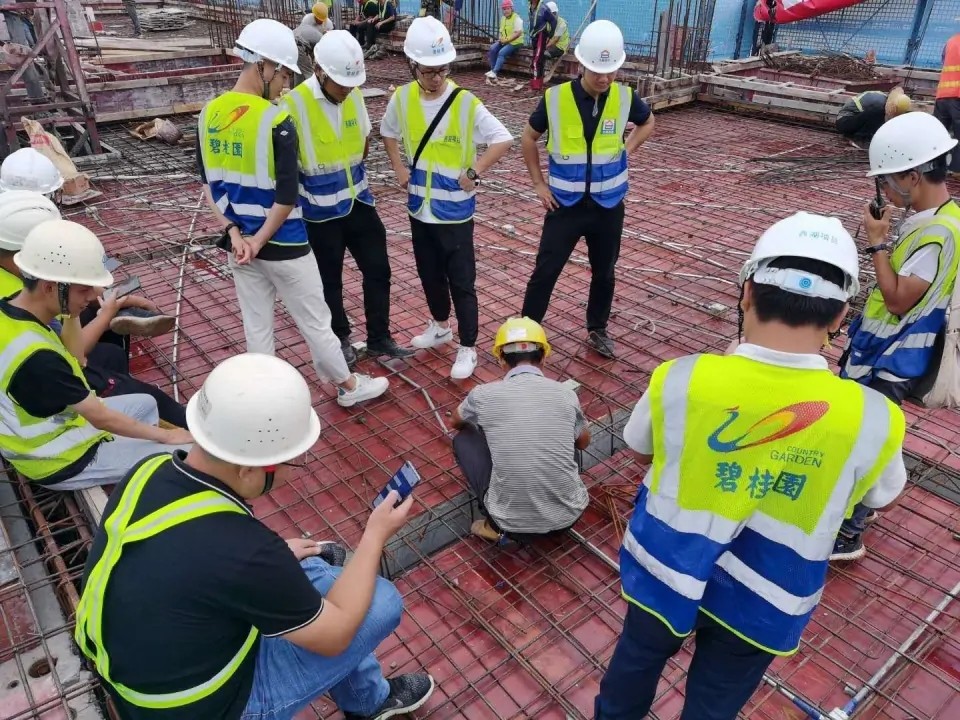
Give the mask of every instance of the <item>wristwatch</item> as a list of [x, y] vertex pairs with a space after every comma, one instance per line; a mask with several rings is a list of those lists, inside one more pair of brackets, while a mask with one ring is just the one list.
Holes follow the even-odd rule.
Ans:
[[873, 246], [869, 246], [865, 248], [865, 253], [871, 256], [878, 252], [885, 251], [889, 251], [892, 247], [891, 243], [886, 242]]
[[471, 180], [474, 181], [475, 185], [480, 185], [480, 177], [477, 173], [473, 168], [468, 168], [465, 172], [466, 176]]

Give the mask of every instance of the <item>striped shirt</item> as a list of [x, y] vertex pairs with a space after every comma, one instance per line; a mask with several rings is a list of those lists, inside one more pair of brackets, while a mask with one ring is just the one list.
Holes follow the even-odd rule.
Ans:
[[492, 459], [492, 476], [483, 504], [495, 522], [505, 531], [535, 534], [566, 528], [577, 520], [588, 504], [587, 490], [580, 477], [575, 455], [574, 443], [585, 427], [585, 419], [574, 391], [553, 380], [545, 378], [537, 367], [522, 365], [511, 370], [503, 380], [475, 387], [459, 407], [462, 420], [479, 425], [485, 433]]

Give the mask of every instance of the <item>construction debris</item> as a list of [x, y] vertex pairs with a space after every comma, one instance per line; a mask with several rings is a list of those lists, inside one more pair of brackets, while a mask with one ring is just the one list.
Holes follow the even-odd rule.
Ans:
[[826, 77], [838, 79], [860, 81], [880, 79], [881, 77], [872, 63], [846, 55], [832, 55], [809, 57], [797, 55], [791, 55], [787, 57], [776, 57], [766, 53], [763, 57], [766, 66], [781, 71], [794, 72], [815, 77]]
[[156, 118], [152, 121], [140, 124], [130, 131], [133, 136], [143, 140], [148, 140], [155, 137], [170, 145], [177, 145], [183, 136], [182, 132], [174, 123], [167, 119]]
[[144, 30], [153, 32], [170, 31], [185, 28], [190, 22], [190, 16], [186, 11], [168, 8], [163, 8], [157, 10], [146, 12], [139, 16], [141, 28]]
[[62, 204], [71, 205], [97, 197], [103, 194], [91, 187], [89, 176], [78, 171], [74, 163], [57, 137], [44, 130], [41, 124], [24, 115], [22, 122], [25, 131], [30, 139], [31, 146], [51, 160], [64, 179]]

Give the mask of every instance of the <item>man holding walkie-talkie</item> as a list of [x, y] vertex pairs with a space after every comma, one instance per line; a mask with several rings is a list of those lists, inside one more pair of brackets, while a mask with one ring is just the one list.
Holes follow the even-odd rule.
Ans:
[[[898, 404], [911, 395], [923, 378], [938, 367], [938, 340], [944, 328], [957, 274], [957, 249], [960, 242], [960, 208], [951, 198], [945, 183], [950, 156], [958, 143], [932, 115], [913, 111], [886, 122], [875, 135], [869, 148], [870, 176], [878, 180], [887, 203], [914, 212], [901, 223], [893, 240], [889, 240], [891, 209], [878, 194], [865, 211], [862, 222], [868, 238], [865, 251], [872, 261], [877, 280], [866, 301], [863, 313], [849, 328], [849, 342], [841, 361], [841, 377], [851, 378], [880, 392]], [[861, 538], [865, 525], [877, 516], [875, 512], [859, 504], [842, 527], [831, 560], [855, 560], [866, 554]]]

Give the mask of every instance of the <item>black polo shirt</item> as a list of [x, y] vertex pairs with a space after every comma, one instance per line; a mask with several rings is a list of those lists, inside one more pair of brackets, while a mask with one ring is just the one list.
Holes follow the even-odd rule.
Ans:
[[[153, 538], [127, 545], [108, 582], [104, 605], [104, 640], [114, 680], [142, 693], [162, 693], [186, 690], [205, 682], [224, 668], [242, 645], [253, 625], [266, 637], [285, 634], [312, 622], [323, 609], [323, 598], [310, 582], [286, 542], [255, 518], [245, 502], [224, 484], [187, 466], [181, 451], [157, 470], [142, 492], [132, 522], [183, 497], [211, 489], [234, 501], [245, 512], [212, 514], [174, 527]], [[127, 703], [108, 687], [123, 720], [234, 720], [240, 718], [250, 696], [259, 640], [234, 676], [219, 690], [198, 703], [169, 710], [146, 710]], [[101, 526], [97, 533], [84, 572], [83, 585], [104, 549], [106, 537]], [[111, 516], [133, 470], [111, 494], [103, 518]]]
[[[576, 78], [571, 84], [575, 101], [579, 110], [584, 132], [584, 137], [588, 148], [587, 177], [587, 190], [583, 198], [589, 197], [590, 186], [591, 146], [609, 94], [609, 90], [595, 99], [583, 88], [581, 78]], [[651, 114], [651, 110], [642, 98], [634, 91], [632, 95], [632, 100], [628, 120], [635, 125], [639, 126], [647, 122]], [[545, 95], [528, 120], [529, 125], [538, 133], [542, 134], [546, 132], [549, 126]]]

